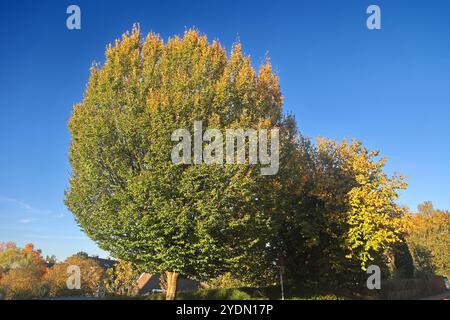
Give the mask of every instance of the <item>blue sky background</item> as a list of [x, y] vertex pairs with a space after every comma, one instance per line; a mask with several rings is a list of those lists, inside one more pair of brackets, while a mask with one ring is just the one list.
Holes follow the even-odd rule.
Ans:
[[[64, 191], [68, 184], [69, 169], [67, 153], [70, 139], [67, 126], [73, 104], [81, 100], [89, 75], [89, 67], [94, 60], [104, 62], [104, 48], [139, 21], [143, 32], [155, 31], [165, 38], [175, 34], [182, 34], [185, 28], [196, 27], [211, 39], [217, 38], [229, 49], [238, 36], [256, 66], [261, 63], [268, 51], [276, 71], [280, 75], [286, 110], [295, 113], [302, 133], [313, 138], [319, 135], [335, 139], [358, 137], [371, 148], [379, 149], [390, 158], [389, 172], [398, 170], [409, 176], [409, 189], [402, 194], [401, 203], [414, 208], [422, 201], [432, 200], [437, 208], [450, 209], [450, 127], [450, 0], [418, 1], [399, 0], [291, 1], [87, 1], [10, 1], [0, 3], [0, 241], [12, 240], [21, 245], [31, 241], [46, 254], [55, 254], [61, 259], [80, 250], [107, 256], [81, 232], [63, 203]], [[71, 4], [80, 5], [82, 14], [82, 30], [72, 32], [66, 28], [66, 7]], [[372, 3], [382, 8], [382, 30], [372, 32], [366, 28], [366, 8]]]

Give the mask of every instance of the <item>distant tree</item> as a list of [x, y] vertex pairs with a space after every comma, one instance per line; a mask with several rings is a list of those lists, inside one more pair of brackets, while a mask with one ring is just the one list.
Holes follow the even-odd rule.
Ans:
[[418, 206], [418, 214], [412, 216], [410, 226], [408, 232], [407, 241], [413, 256], [416, 268], [419, 273], [434, 272], [441, 275], [445, 275], [450, 274], [450, 212], [441, 210], [434, 209], [432, 202], [426, 202]]
[[0, 252], [6, 251], [6, 250], [14, 248], [18, 248], [17, 247], [16, 243], [12, 242], [0, 242]]
[[131, 263], [125, 261], [119, 260], [117, 264], [113, 267], [108, 269], [106, 272], [106, 276], [104, 281], [105, 285], [106, 292], [111, 295], [128, 296], [132, 296], [137, 294], [137, 286], [140, 273]]
[[42, 251], [39, 249], [34, 250], [34, 245], [31, 243], [29, 243], [24, 246], [23, 251], [26, 255], [30, 255], [33, 257], [35, 265], [39, 267], [39, 270], [42, 274], [46, 272], [46, 267], [44, 259], [42, 257]]
[[85, 259], [89, 258], [89, 254], [83, 251], [81, 251], [75, 254], [75, 255], [83, 259]]
[[[77, 254], [76, 254], [66, 259], [63, 263], [58, 263], [48, 270], [44, 277], [45, 282], [49, 289], [50, 296], [92, 296], [97, 295], [102, 291], [105, 272], [98, 262], [93, 259], [83, 257]], [[68, 268], [71, 266], [79, 266], [81, 273], [81, 289], [70, 289], [67, 285], [67, 280], [69, 277]]]
[[40, 250], [34, 250], [33, 244], [29, 244], [22, 249], [15, 247], [10, 247], [10, 248], [0, 252], [0, 273], [5, 273], [13, 269], [21, 269], [33, 271], [45, 272], [45, 266], [43, 262], [42, 258], [40, 254]]
[[43, 275], [46, 271], [46, 267], [41, 256], [41, 250], [35, 250], [33, 244], [28, 244], [22, 249], [10, 242], [1, 246], [0, 255], [0, 290], [7, 299], [25, 299], [43, 297], [47, 292], [41, 281]]
[[240, 43], [234, 46], [229, 59], [223, 47], [216, 40], [209, 44], [206, 37], [193, 30], [186, 31], [183, 38], [176, 36], [164, 43], [156, 34], [150, 34], [143, 40], [137, 27], [131, 34], [126, 34], [106, 51], [106, 62], [102, 67], [94, 66], [91, 70], [91, 76], [82, 102], [74, 108], [69, 124], [71, 135], [70, 162], [73, 170], [66, 196], [66, 203], [87, 235], [115, 257], [132, 262], [142, 270], [154, 273], [166, 273], [168, 280], [167, 299], [175, 299], [177, 277], [181, 274], [197, 280], [207, 280], [245, 262], [246, 253], [263, 244], [264, 237], [260, 237], [261, 229], [267, 228], [266, 211], [260, 195], [262, 186], [273, 178], [261, 176], [260, 166], [240, 165], [178, 165], [171, 163], [172, 146], [171, 135], [176, 129], [191, 128], [195, 120], [203, 120], [203, 128], [236, 128], [271, 129], [280, 124], [282, 99], [277, 76], [273, 73], [269, 61], [263, 64], [257, 74], [249, 57], [243, 54]]
[[48, 254], [44, 259], [47, 264], [52, 265], [53, 265], [57, 263], [57, 259], [55, 255], [48, 256]]
[[0, 292], [3, 292], [5, 299], [27, 299], [40, 298], [45, 296], [47, 292], [47, 288], [45, 286], [41, 281], [41, 274], [38, 270], [20, 269], [12, 269], [4, 275], [0, 281]]
[[431, 201], [427, 201], [418, 205], [417, 210], [418, 208], [418, 214], [419, 214], [424, 217], [428, 218], [432, 217], [435, 212], [435, 210], [432, 202]]

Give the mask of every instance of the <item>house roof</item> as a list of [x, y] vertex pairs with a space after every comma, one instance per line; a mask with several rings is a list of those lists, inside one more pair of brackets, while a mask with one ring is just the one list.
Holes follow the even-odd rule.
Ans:
[[95, 260], [104, 270], [105, 268], [105, 270], [116, 266], [117, 262], [116, 260], [110, 259], [109, 258], [105, 259], [97, 257], [89, 257]]

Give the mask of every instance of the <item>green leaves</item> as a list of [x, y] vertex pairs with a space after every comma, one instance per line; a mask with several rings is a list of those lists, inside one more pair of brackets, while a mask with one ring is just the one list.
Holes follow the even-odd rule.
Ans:
[[[195, 30], [187, 30], [183, 37], [174, 36], [165, 43], [156, 33], [143, 38], [136, 26], [132, 32], [107, 48], [105, 65], [91, 67], [91, 76], [82, 102], [74, 107], [69, 127], [71, 133], [70, 162], [73, 170], [66, 196], [66, 203], [81, 227], [99, 246], [118, 258], [130, 262], [151, 273], [176, 272], [198, 280], [207, 280], [228, 272], [247, 283], [257, 282], [272, 283], [278, 272], [276, 264], [285, 266], [287, 279], [299, 281], [330, 278], [338, 279], [343, 272], [357, 273], [374, 259], [379, 260], [390, 246], [398, 242], [403, 231], [400, 221], [404, 211], [396, 205], [399, 190], [407, 187], [402, 176], [389, 176], [383, 171], [387, 159], [378, 158], [378, 152], [367, 150], [361, 142], [339, 143], [320, 138], [316, 144], [299, 135], [294, 117], [282, 116], [282, 98], [278, 79], [267, 60], [256, 73], [249, 57], [244, 55], [240, 42], [234, 45], [229, 58], [219, 42], [208, 43], [207, 38]], [[280, 128], [280, 169], [276, 176], [261, 176], [257, 166], [243, 165], [174, 165], [171, 160], [172, 146], [171, 135], [176, 129], [190, 128], [195, 121], [203, 121], [203, 129], [216, 128], [222, 131], [229, 128], [263, 129]]]
[[266, 63], [258, 76], [251, 65], [250, 58], [243, 55], [240, 43], [235, 45], [229, 60], [223, 47], [216, 40], [211, 44], [195, 30], [187, 30], [183, 37], [173, 37], [165, 44], [156, 34], [149, 34], [144, 41], [137, 26], [132, 32], [107, 48], [105, 65], [93, 67], [83, 101], [75, 107], [68, 126], [72, 136], [70, 159], [73, 170], [69, 189], [66, 193], [66, 203], [85, 232], [104, 249], [116, 257], [135, 263], [148, 272], [176, 271], [198, 280], [211, 278], [234, 266], [253, 245], [263, 227], [267, 228], [266, 215], [261, 205], [254, 200], [259, 197], [261, 180], [258, 169], [245, 165], [205, 166], [176, 166], [171, 161], [171, 134], [176, 129], [189, 127], [195, 120], [203, 120], [205, 126], [215, 126], [221, 129], [236, 127], [248, 128], [271, 127], [279, 122], [281, 102], [278, 80]]

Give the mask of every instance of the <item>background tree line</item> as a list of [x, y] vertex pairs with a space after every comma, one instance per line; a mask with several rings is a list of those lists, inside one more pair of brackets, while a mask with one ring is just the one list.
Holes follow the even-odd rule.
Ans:
[[[55, 256], [42, 257], [40, 250], [36, 250], [31, 242], [20, 249], [14, 242], [0, 243], [0, 294], [7, 299], [53, 298], [74, 296], [117, 297], [132, 297], [138, 294], [137, 284], [140, 273], [137, 266], [125, 261], [118, 261], [113, 268], [103, 269], [96, 259], [83, 252], [76, 253], [62, 262], [58, 262]], [[434, 209], [432, 202], [425, 202], [418, 207], [418, 212], [408, 214], [404, 217], [405, 227], [402, 241], [398, 242], [388, 251], [384, 260], [386, 261], [384, 277], [393, 279], [404, 278], [424, 278], [431, 274], [450, 275], [450, 212]], [[358, 269], [345, 271], [347, 278], [340, 274], [311, 274], [305, 261], [305, 266], [298, 270], [286, 263], [286, 274], [289, 285], [299, 288], [311, 288], [311, 284], [319, 284], [325, 288], [333, 286], [334, 293], [339, 293], [339, 288], [355, 288], [355, 281], [358, 281]], [[260, 286], [272, 286], [277, 282], [278, 268], [274, 267], [265, 269], [255, 264], [251, 278], [235, 272], [227, 272], [215, 278], [208, 280], [207, 284], [212, 288], [223, 289]], [[79, 265], [82, 273], [82, 288], [78, 290], [68, 290], [66, 282], [69, 275], [66, 268], [71, 265]], [[167, 279], [161, 276], [163, 280], [161, 285], [163, 289], [167, 288]], [[267, 270], [271, 270], [272, 274], [268, 276]]]
[[[83, 252], [76, 253], [59, 263], [54, 256], [41, 257], [41, 250], [35, 250], [33, 244], [27, 244], [24, 248], [20, 248], [13, 242], [0, 243], [0, 294], [7, 299], [26, 299], [47, 298], [68, 297], [72, 296], [81, 297], [85, 296], [100, 297], [111, 295], [128, 296], [137, 294], [137, 281], [139, 274], [128, 262], [118, 261], [115, 266], [106, 269], [100, 265], [98, 260]], [[71, 275], [68, 271], [68, 266], [78, 266], [80, 269], [81, 289], [69, 289], [66, 282]]]

